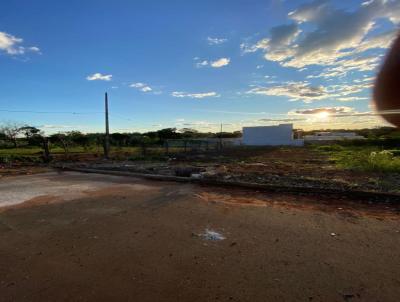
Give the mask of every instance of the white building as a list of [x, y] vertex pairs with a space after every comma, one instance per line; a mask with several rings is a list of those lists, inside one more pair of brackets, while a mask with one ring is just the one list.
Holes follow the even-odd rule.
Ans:
[[293, 130], [293, 124], [281, 124], [277, 126], [267, 126], [247, 127], [243, 127], [243, 134], [242, 141], [243, 145], [263, 146], [272, 145], [270, 146], [284, 145], [301, 146], [304, 144], [304, 140], [300, 139], [294, 139]]

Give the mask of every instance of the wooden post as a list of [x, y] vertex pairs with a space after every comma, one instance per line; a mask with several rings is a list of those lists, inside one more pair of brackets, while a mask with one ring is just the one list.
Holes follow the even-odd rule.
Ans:
[[104, 155], [106, 159], [109, 159], [110, 146], [109, 131], [109, 123], [108, 104], [108, 95], [106, 91], [105, 96], [105, 132], [104, 151]]
[[47, 163], [51, 161], [51, 158], [49, 146], [49, 139], [47, 137], [43, 137], [43, 141], [42, 141], [44, 152], [44, 161]]
[[147, 152], [146, 151], [146, 144], [143, 140], [141, 144], [142, 150], [142, 156], [145, 157], [146, 157]]
[[220, 136], [219, 145], [221, 151], [222, 149], [222, 129], [223, 125], [221, 122], [220, 129]]
[[168, 157], [169, 155], [169, 143], [167, 139], [164, 144], [165, 146], [165, 152]]

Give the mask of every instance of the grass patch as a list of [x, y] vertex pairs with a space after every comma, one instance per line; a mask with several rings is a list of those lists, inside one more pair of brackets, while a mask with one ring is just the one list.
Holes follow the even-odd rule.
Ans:
[[363, 171], [385, 172], [396, 173], [400, 173], [400, 150], [396, 149], [388, 150], [382, 150], [376, 146], [363, 146], [365, 147], [355, 146], [328, 145], [324, 146], [319, 146], [314, 149], [329, 155], [336, 163], [339, 168]]

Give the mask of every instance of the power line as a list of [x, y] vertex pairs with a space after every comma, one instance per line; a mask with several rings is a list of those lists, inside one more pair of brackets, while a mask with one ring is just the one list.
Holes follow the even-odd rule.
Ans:
[[[0, 112], [15, 113], [23, 113], [44, 114], [62, 114], [81, 115], [104, 114], [104, 112], [102, 111], [87, 112], [67, 111], [43, 111], [23, 110], [16, 110], [0, 109]], [[110, 115], [110, 116], [118, 118], [122, 120], [130, 121], [134, 121], [134, 119], [129, 118], [125, 116], [115, 113], [111, 114]]]
[[79, 112], [71, 111], [73, 112], [63, 111], [41, 111], [23, 110], [14, 110], [0, 109], [0, 112], [17, 113], [25, 113], [44, 114], [63, 114], [82, 115], [99, 114], [103, 114], [105, 113], [101, 111], [95, 112]]

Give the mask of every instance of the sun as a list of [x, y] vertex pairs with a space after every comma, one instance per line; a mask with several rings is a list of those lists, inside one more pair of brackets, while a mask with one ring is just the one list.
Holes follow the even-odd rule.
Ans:
[[322, 111], [318, 113], [317, 112], [316, 116], [319, 120], [320, 119], [324, 120], [329, 118], [330, 114], [330, 113], [326, 111]]

